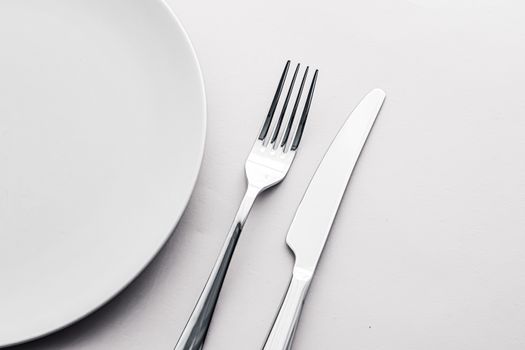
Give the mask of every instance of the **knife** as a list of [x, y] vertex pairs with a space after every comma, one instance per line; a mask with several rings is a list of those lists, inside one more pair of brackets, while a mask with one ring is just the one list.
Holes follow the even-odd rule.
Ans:
[[379, 89], [374, 89], [366, 95], [348, 118], [329, 148], [310, 183], [306, 192], [298, 208], [287, 235], [286, 242], [295, 255], [295, 263], [290, 284], [270, 332], [266, 340], [263, 350], [286, 350], [290, 349], [305, 298], [321, 254], [347, 185], [360, 154], [385, 98], [385, 92]]

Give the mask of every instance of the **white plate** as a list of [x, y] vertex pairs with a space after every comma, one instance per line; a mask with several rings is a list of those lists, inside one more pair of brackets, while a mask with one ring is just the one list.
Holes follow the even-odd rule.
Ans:
[[187, 204], [200, 167], [205, 137], [205, 100], [203, 84], [196, 57], [186, 34], [173, 14], [162, 0], [1, 0], [0, 6], [0, 347], [39, 337], [68, 325], [96, 309], [125, 287], [150, 261], [168, 238]]

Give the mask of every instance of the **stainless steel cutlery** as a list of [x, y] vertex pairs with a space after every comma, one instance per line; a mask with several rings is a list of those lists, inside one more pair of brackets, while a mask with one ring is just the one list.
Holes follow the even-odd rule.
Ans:
[[[244, 224], [255, 200], [261, 192], [281, 182], [285, 177], [294, 159], [303, 134], [314, 93], [318, 74], [317, 69], [312, 75], [308, 66], [302, 71], [301, 66], [297, 63], [289, 80], [290, 60], [285, 66], [267, 116], [249, 155], [245, 165], [246, 176], [248, 181], [247, 190], [207, 282], [174, 350], [198, 350], [202, 348], [227, 270]], [[286, 91], [285, 98], [281, 99], [282, 91]], [[309, 86], [307, 95], [303, 90]]]
[[[309, 185], [292, 221], [286, 240], [295, 257], [295, 262], [290, 283], [273, 325], [266, 339], [263, 350], [290, 350], [305, 298], [336, 214], [354, 168], [385, 98], [385, 93], [378, 88], [367, 94], [351, 114], [330, 146]], [[255, 200], [261, 192], [281, 182], [287, 174], [294, 159], [301, 140], [312, 101], [318, 74], [317, 69], [309, 78], [309, 66], [301, 72], [301, 66], [297, 63], [289, 80], [290, 60], [285, 66], [266, 118], [245, 164], [245, 170], [248, 184], [246, 192], [210, 276], [174, 350], [198, 350], [202, 349], [212, 317], [226, 273], [245, 222]], [[306, 98], [304, 92], [305, 86], [309, 86]], [[284, 99], [280, 98], [286, 90]]]
[[265, 350], [286, 350], [290, 349], [304, 301], [322, 251], [349, 180], [373, 124], [385, 98], [385, 93], [381, 90], [375, 89], [366, 96], [352, 113], [334, 140], [318, 168], [298, 208], [288, 233], [286, 241], [295, 256], [295, 263], [290, 284], [277, 316], [263, 348]]

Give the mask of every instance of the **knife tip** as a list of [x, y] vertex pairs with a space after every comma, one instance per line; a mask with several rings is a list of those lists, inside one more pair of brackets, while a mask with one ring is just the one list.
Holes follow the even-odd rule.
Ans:
[[382, 96], [380, 97], [384, 98], [386, 97], [386, 95], [385, 91], [379, 88], [377, 88], [373, 89], [370, 93], [378, 96]]

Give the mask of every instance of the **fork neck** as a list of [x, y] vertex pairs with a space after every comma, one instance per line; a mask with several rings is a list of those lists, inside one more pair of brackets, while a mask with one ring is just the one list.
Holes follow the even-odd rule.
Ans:
[[252, 184], [248, 184], [246, 191], [239, 208], [234, 221], [238, 225], [240, 225], [241, 230], [244, 225], [248, 215], [252, 207], [254, 202], [257, 197], [262, 191], [262, 189]]

